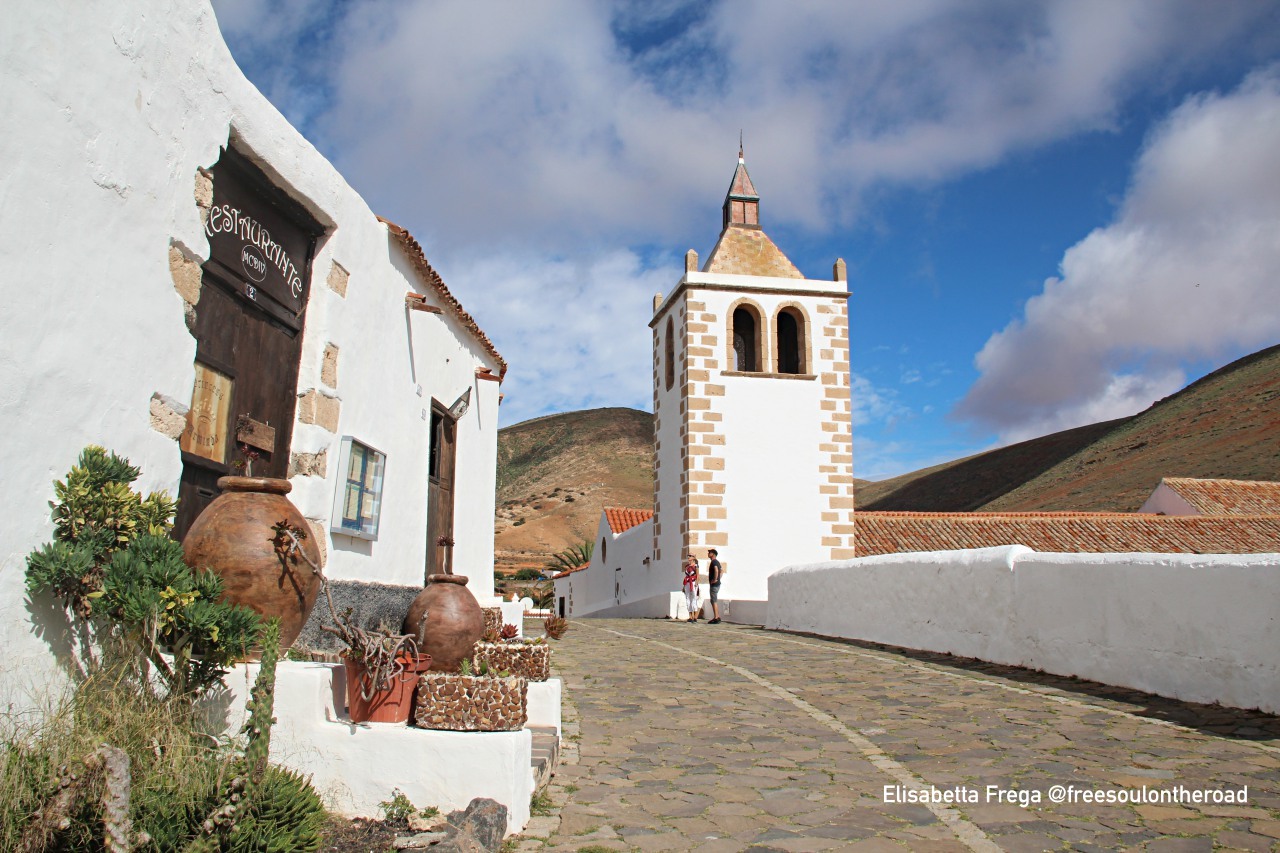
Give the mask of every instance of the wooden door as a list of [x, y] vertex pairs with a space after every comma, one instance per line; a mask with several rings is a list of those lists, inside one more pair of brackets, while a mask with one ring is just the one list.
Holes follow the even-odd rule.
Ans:
[[452, 572], [455, 458], [456, 454], [456, 421], [441, 407], [433, 407], [431, 419], [429, 467], [426, 575]]
[[321, 228], [303, 208], [272, 184], [252, 163], [232, 150], [225, 150], [213, 170], [214, 202], [205, 224], [211, 253], [203, 268], [201, 292], [191, 330], [196, 340], [196, 379], [188, 425], [181, 439], [183, 468], [174, 536], [180, 539], [217, 493], [217, 478], [232, 474], [285, 478], [288, 470], [301, 350], [301, 335], [309, 289], [311, 257]]

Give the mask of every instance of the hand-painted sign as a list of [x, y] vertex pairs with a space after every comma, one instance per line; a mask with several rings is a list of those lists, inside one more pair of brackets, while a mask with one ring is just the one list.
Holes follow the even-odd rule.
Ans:
[[294, 327], [305, 305], [308, 287], [310, 256], [318, 230], [313, 219], [291, 199], [269, 184], [259, 171], [233, 150], [227, 150], [212, 169], [214, 196], [205, 227], [210, 246], [210, 265], [243, 296]]

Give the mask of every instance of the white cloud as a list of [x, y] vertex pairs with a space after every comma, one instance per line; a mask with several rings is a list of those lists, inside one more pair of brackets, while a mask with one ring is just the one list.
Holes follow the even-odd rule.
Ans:
[[1280, 173], [1280, 68], [1256, 73], [1230, 94], [1204, 94], [1185, 101], [1148, 139], [1121, 210], [1112, 224], [1094, 231], [1064, 254], [1059, 276], [1046, 281], [1043, 293], [1028, 301], [1022, 316], [991, 337], [975, 359], [982, 375], [956, 410], [959, 416], [998, 429], [1007, 442], [1073, 426], [1131, 414], [1183, 386], [1185, 364], [1233, 357], [1280, 341], [1280, 311], [1276, 307], [1275, 271], [1280, 268]]
[[[787, 221], [826, 230], [857, 215], [860, 190], [873, 182], [931, 182], [995, 163], [1009, 153], [1114, 123], [1123, 103], [1135, 90], [1168, 80], [1225, 48], [1248, 53], [1250, 27], [1273, 13], [1265, 3], [1165, 3], [1059, 2], [1000, 4], [883, 2], [664, 4], [641, 15], [632, 5], [584, 2], [408, 4], [386, 0], [293, 4], [262, 0], [216, 0], [219, 14], [248, 57], [270, 68], [268, 94], [289, 104], [353, 182], [389, 218], [458, 246], [493, 241], [568, 250], [582, 245], [712, 242], [716, 210], [731, 175], [737, 132], [745, 129], [749, 164], [763, 197], [765, 223]], [[664, 41], [640, 35], [675, 21]]]
[[445, 277], [465, 307], [492, 338], [511, 367], [503, 384], [502, 426], [548, 413], [611, 406], [626, 406], [649, 411], [652, 407], [650, 318], [654, 293], [670, 288], [677, 259], [669, 258], [656, 269], [647, 269], [633, 252], [621, 250], [584, 259], [532, 262], [527, 256], [503, 255], [449, 263]]

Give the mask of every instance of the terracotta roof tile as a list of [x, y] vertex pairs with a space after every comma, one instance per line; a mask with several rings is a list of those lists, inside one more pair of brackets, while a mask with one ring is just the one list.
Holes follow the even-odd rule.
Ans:
[[1280, 553], [1280, 515], [1230, 516], [1165, 516], [1129, 513], [948, 513], [860, 512], [855, 514], [855, 545], [858, 556], [908, 552], [952, 550], [1019, 544], [1043, 552], [1094, 553]]
[[590, 562], [570, 569], [565, 570], [553, 575], [551, 579], [559, 579], [565, 577], [574, 573], [584, 571], [590, 567]]
[[385, 224], [392, 235], [405, 251], [427, 285], [434, 289], [441, 299], [464, 326], [499, 364], [499, 380], [505, 377], [508, 367], [507, 363], [498, 352], [493, 343], [447, 288], [439, 275], [427, 260], [421, 247], [407, 230], [382, 217], [377, 218]]
[[1243, 515], [1263, 515], [1280, 514], [1280, 482], [1219, 479], [1203, 479], [1168, 477], [1161, 482], [1179, 495], [1204, 516]]
[[643, 510], [627, 508], [606, 507], [603, 511], [608, 522], [610, 529], [615, 535], [626, 531], [652, 518], [654, 514], [652, 510]]

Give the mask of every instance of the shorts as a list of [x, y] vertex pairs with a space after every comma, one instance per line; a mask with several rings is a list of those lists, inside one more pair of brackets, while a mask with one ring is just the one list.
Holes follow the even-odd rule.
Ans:
[[718, 596], [721, 584], [719, 583], [710, 584], [710, 600], [713, 604], [718, 602]]

